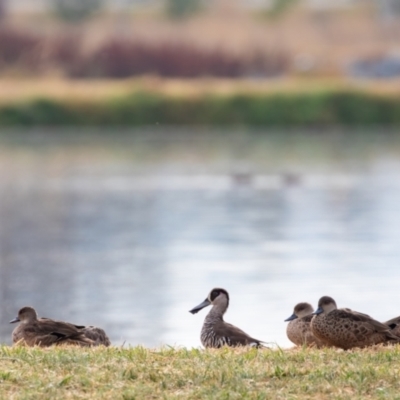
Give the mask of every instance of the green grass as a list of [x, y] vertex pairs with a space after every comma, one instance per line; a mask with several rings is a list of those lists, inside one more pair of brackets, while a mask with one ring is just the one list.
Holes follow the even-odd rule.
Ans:
[[140, 347], [130, 348], [97, 348], [93, 349], [71, 348], [50, 348], [46, 349], [2, 346], [0, 350], [0, 398], [21, 399], [152, 399], [354, 399], [400, 399], [400, 347], [377, 347], [364, 350], [344, 351], [332, 349], [319, 350], [315, 349], [281, 350], [234, 349], [206, 350], [169, 349], [151, 350]]
[[172, 96], [160, 93], [140, 92], [115, 98], [95, 100], [73, 100], [40, 99], [0, 105], [0, 126], [46, 126], [63, 125], [102, 126], [123, 125], [134, 126], [160, 124], [181, 125], [195, 124], [199, 125], [240, 126], [360, 126], [381, 125], [400, 126], [400, 100], [397, 96], [348, 91], [317, 91], [309, 93], [277, 93], [257, 94], [253, 93], [215, 94], [205, 94], [198, 96]]

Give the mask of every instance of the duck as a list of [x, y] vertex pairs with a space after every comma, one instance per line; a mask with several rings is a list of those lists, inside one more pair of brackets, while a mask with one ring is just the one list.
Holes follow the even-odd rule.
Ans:
[[190, 313], [195, 314], [204, 308], [210, 305], [213, 306], [205, 319], [200, 336], [202, 345], [206, 348], [220, 348], [224, 346], [236, 347], [239, 346], [248, 346], [263, 347], [263, 341], [253, 338], [237, 327], [224, 321], [223, 317], [229, 306], [229, 294], [225, 289], [219, 288], [213, 288], [204, 301], [189, 311]]
[[14, 344], [25, 344], [28, 346], [36, 346], [46, 347], [54, 345], [67, 344], [71, 344], [88, 347], [102, 344], [106, 346], [110, 345], [110, 341], [105, 333], [102, 329], [91, 326], [82, 326], [60, 321], [53, 320], [48, 318], [38, 318], [36, 310], [32, 307], [27, 306], [20, 309], [17, 317], [10, 321], [10, 323], [21, 323], [13, 330], [12, 339]]
[[305, 302], [301, 302], [294, 307], [293, 314], [284, 321], [289, 322], [286, 330], [287, 336], [291, 342], [298, 346], [307, 345], [305, 346], [323, 347], [324, 343], [320, 340], [315, 337], [311, 331], [310, 324], [313, 317], [312, 313], [315, 311], [311, 304]]
[[353, 348], [362, 348], [382, 343], [400, 343], [400, 338], [391, 331], [390, 327], [372, 318], [368, 315], [349, 309], [338, 309], [335, 301], [332, 297], [326, 296], [322, 296], [318, 303], [318, 309], [313, 313], [313, 317], [310, 324], [312, 333], [320, 340], [327, 345], [338, 347], [347, 350]]
[[81, 328], [84, 335], [95, 342], [95, 345], [102, 345], [107, 347], [111, 345], [111, 342], [105, 331], [101, 328], [94, 326], [84, 326]]
[[383, 323], [388, 326], [393, 334], [397, 335], [395, 336], [400, 336], [400, 316], [399, 316]]

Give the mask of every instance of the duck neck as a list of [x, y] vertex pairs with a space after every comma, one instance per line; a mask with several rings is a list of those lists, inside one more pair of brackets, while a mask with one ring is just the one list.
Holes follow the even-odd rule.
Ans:
[[223, 315], [225, 314], [226, 310], [226, 309], [225, 305], [219, 304], [215, 304], [217, 305], [214, 305], [208, 314], [206, 318], [206, 321], [214, 321], [219, 320], [223, 321]]

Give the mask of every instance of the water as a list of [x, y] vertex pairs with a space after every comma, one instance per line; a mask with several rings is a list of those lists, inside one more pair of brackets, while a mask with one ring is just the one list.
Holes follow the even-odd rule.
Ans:
[[231, 303], [226, 319], [257, 338], [288, 347], [284, 322], [297, 302], [308, 301], [315, 306], [322, 294], [334, 297], [339, 305], [368, 313], [377, 319], [386, 320], [400, 314], [400, 306], [397, 300], [400, 275], [400, 138], [389, 132], [219, 132], [164, 129], [153, 130], [110, 132], [4, 132], [0, 139], [0, 341], [10, 344], [10, 334], [14, 326], [7, 324], [22, 306], [33, 305], [40, 315], [81, 324], [94, 324], [105, 328], [114, 343], [156, 347], [164, 344], [191, 347], [200, 345], [199, 334], [207, 309], [193, 316], [187, 311], [202, 301], [213, 287], [220, 286], [230, 291]]

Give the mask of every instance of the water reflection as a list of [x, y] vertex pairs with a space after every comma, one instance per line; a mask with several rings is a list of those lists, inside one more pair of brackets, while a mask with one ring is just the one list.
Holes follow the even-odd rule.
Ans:
[[1, 198], [0, 203], [0, 318], [0, 340], [9, 344], [12, 326], [7, 323], [23, 305], [34, 305], [41, 315], [81, 323], [95, 324], [104, 327], [114, 342], [155, 346], [162, 344], [198, 346], [200, 330], [205, 312], [192, 316], [187, 311], [201, 301], [213, 286], [223, 286], [231, 293], [231, 306], [226, 319], [259, 338], [287, 346], [284, 320], [298, 301], [316, 302], [321, 295], [332, 295], [340, 305], [366, 312], [379, 319], [385, 320], [400, 314], [396, 301], [400, 254], [400, 215], [398, 208], [400, 197], [400, 142], [395, 135], [351, 135], [347, 133], [317, 137], [312, 134], [293, 135], [250, 133], [195, 133], [159, 132], [116, 133], [111, 140], [104, 134], [59, 135], [30, 132], [3, 136], [0, 145]]

